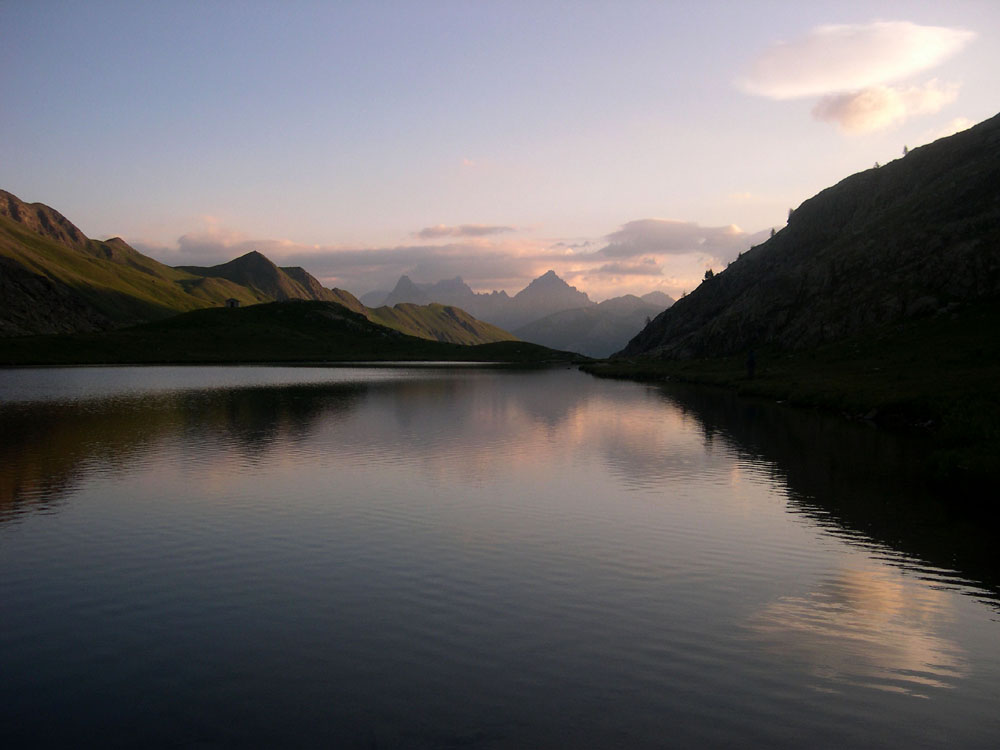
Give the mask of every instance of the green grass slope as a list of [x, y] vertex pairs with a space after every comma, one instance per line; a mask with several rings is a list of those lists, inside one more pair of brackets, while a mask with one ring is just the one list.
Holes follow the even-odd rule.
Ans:
[[180, 266], [176, 270], [209, 280], [225, 281], [251, 291], [259, 301], [281, 301], [293, 299], [308, 299], [334, 301], [331, 291], [321, 286], [317, 280], [299, 267], [284, 269], [280, 268], [258, 251], [252, 251], [226, 263], [210, 267], [188, 266]]
[[514, 335], [498, 327], [478, 320], [460, 308], [433, 303], [425, 305], [419, 305], [408, 303], [401, 303], [391, 307], [367, 308], [367, 317], [374, 322], [412, 336], [450, 343], [469, 345], [518, 340]]
[[227, 263], [211, 267], [182, 266], [181, 270], [203, 277], [206, 281], [224, 279], [241, 285], [270, 300], [306, 299], [337, 302], [379, 324], [409, 335], [430, 340], [470, 345], [517, 339], [512, 335], [495, 326], [479, 321], [461, 309], [437, 304], [424, 305], [400, 304], [393, 307], [367, 308], [351, 294], [343, 290], [325, 288], [301, 267], [278, 267], [259, 252], [253, 251]]
[[[83, 249], [78, 249], [32, 231], [8, 217], [0, 215], [0, 256], [5, 262], [5, 320], [12, 320], [16, 309], [22, 324], [0, 327], [6, 335], [73, 329], [78, 316], [84, 329], [105, 328], [158, 319], [211, 304], [221, 305], [226, 298], [234, 297], [248, 304], [259, 300], [247, 290], [229, 282], [214, 280], [210, 288], [206, 280], [159, 263], [138, 253], [120, 240], [98, 241], [88, 240]], [[29, 281], [40, 283], [44, 288], [34, 292]]]
[[183, 312], [222, 305], [232, 297], [244, 306], [281, 300], [301, 299], [334, 302], [396, 331], [431, 340], [469, 345], [514, 340], [514, 336], [453, 307], [409, 305], [371, 310], [345, 290], [327, 288], [301, 267], [280, 268], [256, 250], [219, 266], [172, 268], [136, 251], [118, 237], [103, 241], [89, 239], [63, 215], [41, 203], [27, 204], [6, 191], [0, 191], [0, 291], [4, 303], [0, 313], [0, 336], [67, 333], [106, 330], [162, 319]]
[[208, 308], [133, 327], [104, 332], [64, 335], [0, 338], [0, 365], [53, 364], [148, 363], [348, 362], [357, 361], [418, 361], [422, 360], [532, 363], [576, 361], [577, 355], [514, 340], [471, 346], [435, 341], [409, 336], [369, 321], [365, 316], [334, 302], [293, 301], [236, 308]]

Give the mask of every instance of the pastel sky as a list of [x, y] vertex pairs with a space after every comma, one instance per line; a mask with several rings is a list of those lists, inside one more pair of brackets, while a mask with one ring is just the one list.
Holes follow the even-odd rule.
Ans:
[[0, 2], [0, 188], [60, 210], [90, 237], [118, 236], [165, 263], [212, 265], [257, 248], [281, 265], [301, 265], [324, 282], [359, 294], [392, 286], [402, 272], [421, 282], [461, 276], [476, 290], [518, 290], [549, 268], [596, 299], [659, 289], [676, 296], [784, 223], [789, 209], [842, 178], [996, 114], [1000, 107], [1000, 3], [995, 0], [748, 2], [196, 2], [33, 2]]

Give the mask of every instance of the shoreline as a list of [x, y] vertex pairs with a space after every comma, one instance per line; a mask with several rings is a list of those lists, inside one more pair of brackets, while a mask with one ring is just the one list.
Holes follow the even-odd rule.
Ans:
[[753, 378], [747, 376], [745, 357], [732, 357], [666, 361], [649, 359], [613, 360], [579, 365], [581, 370], [596, 377], [654, 383], [681, 383], [723, 390], [741, 396], [799, 408], [812, 409], [895, 433], [917, 435], [930, 444], [929, 480], [975, 493], [993, 487], [1000, 476], [1000, 366], [990, 365], [974, 368], [901, 368], [892, 365], [892, 352], [881, 351], [873, 361], [865, 357], [846, 359], [833, 356], [836, 352], [817, 350], [790, 354], [764, 350], [757, 352], [757, 365]]

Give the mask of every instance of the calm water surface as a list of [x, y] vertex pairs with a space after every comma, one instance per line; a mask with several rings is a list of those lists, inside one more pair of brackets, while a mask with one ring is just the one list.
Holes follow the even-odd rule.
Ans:
[[519, 373], [470, 368], [258, 368], [83, 368], [0, 371], [0, 746], [63, 746], [465, 748], [552, 747], [997, 747], [1000, 743], [1000, 608], [991, 529], [941, 505], [908, 476], [914, 448], [864, 427], [701, 392], [597, 380], [572, 370]]

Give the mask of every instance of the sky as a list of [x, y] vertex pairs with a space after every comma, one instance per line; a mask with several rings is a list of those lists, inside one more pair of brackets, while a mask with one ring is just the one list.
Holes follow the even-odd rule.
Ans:
[[1000, 3], [995, 0], [747, 2], [514, 2], [73, 2], [0, 0], [0, 186], [24, 200], [52, 206], [94, 238], [122, 237], [139, 250], [171, 265], [213, 265], [257, 249], [280, 265], [301, 265], [325, 284], [359, 294], [392, 287], [402, 273], [421, 283], [460, 276], [477, 291], [517, 291], [550, 268], [595, 299], [659, 289], [676, 297], [784, 224], [790, 209], [843, 178], [1000, 112]]

